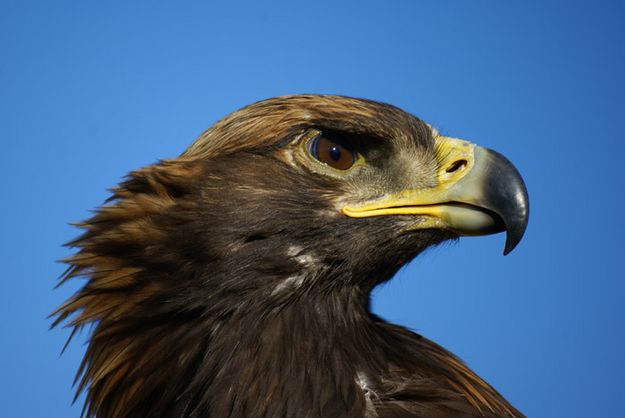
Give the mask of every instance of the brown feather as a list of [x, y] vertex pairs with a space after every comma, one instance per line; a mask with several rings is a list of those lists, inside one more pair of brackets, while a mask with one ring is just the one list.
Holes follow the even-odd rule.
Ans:
[[179, 158], [163, 161], [130, 173], [93, 217], [79, 225], [85, 232], [69, 244], [79, 251], [66, 261], [70, 266], [59, 282], [80, 277], [87, 279], [83, 287], [54, 312], [54, 326], [64, 323], [75, 331], [91, 325], [93, 329], [87, 350], [78, 372], [78, 392], [86, 390], [85, 415], [103, 417], [305, 416], [450, 417], [522, 417], [504, 398], [445, 349], [398, 326], [390, 325], [368, 312], [370, 289], [387, 279], [424, 248], [455, 236], [447, 232], [425, 231], [410, 236], [397, 229], [399, 219], [374, 219], [356, 223], [334, 213], [332, 204], [355, 185], [312, 173], [287, 158], [290, 145], [310, 129], [329, 130], [365, 139], [372, 148], [418, 156], [428, 168], [435, 155], [430, 129], [420, 120], [392, 106], [351, 98], [306, 95], [271, 99], [232, 113], [201, 135]]

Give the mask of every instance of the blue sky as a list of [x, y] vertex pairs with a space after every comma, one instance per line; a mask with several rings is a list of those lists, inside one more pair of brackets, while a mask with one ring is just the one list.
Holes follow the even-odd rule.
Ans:
[[624, 275], [622, 271], [624, 187], [623, 183], [625, 100], [625, 7], [618, 1], [514, 2], [411, 1], [383, 2], [251, 2], [36, 2], [0, 1], [0, 138], [4, 152], [3, 162], [0, 249], [4, 267], [0, 297], [0, 404], [6, 417], [79, 417], [81, 400], [72, 407], [72, 380], [84, 349], [84, 335], [59, 356], [68, 331], [50, 330], [46, 316], [77, 288], [78, 283], [52, 290], [64, 266], [55, 261], [72, 253], [61, 245], [79, 232], [67, 223], [82, 220], [107, 197], [106, 189], [113, 186], [130, 170], [178, 154], [215, 120], [242, 106], [267, 97], [304, 92], [342, 94], [390, 102], [426, 120], [447, 135], [461, 137], [502, 152], [515, 163], [527, 182], [531, 201], [531, 219], [525, 238], [511, 255], [502, 257], [504, 235], [466, 239], [431, 250], [400, 271], [396, 279], [375, 292], [374, 311], [390, 320], [412, 328], [454, 351], [529, 417], [625, 417]]

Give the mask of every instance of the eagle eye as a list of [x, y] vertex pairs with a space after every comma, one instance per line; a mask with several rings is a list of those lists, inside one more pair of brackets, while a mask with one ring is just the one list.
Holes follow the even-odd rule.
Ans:
[[317, 160], [338, 170], [346, 170], [352, 167], [356, 159], [355, 153], [345, 141], [322, 134], [320, 134], [312, 138], [308, 143], [308, 149], [311, 155]]

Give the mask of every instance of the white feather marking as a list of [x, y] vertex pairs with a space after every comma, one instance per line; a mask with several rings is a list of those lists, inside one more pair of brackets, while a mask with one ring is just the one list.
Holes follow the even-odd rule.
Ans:
[[309, 269], [317, 265], [317, 258], [310, 254], [302, 252], [305, 250], [301, 247], [296, 245], [291, 245], [287, 250], [287, 256], [294, 258], [302, 267]]
[[294, 276], [290, 276], [280, 282], [273, 290], [271, 294], [274, 295], [280, 293], [284, 291], [291, 291], [301, 286], [304, 279], [304, 275], [298, 275]]
[[356, 384], [362, 389], [365, 401], [366, 410], [365, 413], [365, 418], [374, 418], [378, 417], [372, 398], [377, 398], [377, 394], [371, 389], [370, 381], [364, 372], [357, 372], [356, 377]]

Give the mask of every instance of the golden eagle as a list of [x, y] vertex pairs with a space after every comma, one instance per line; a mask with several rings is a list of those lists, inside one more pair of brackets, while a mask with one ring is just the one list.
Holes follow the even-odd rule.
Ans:
[[512, 250], [524, 234], [529, 212], [527, 192], [518, 171], [500, 154], [458, 139], [444, 137], [423, 121], [393, 106], [373, 101], [336, 96], [300, 95], [267, 99], [230, 114], [201, 135], [181, 156], [131, 172], [92, 217], [79, 225], [85, 232], [67, 245], [78, 248], [60, 282], [84, 276], [84, 286], [54, 312], [54, 325], [64, 323], [74, 331], [91, 326], [90, 340], [77, 376], [79, 393], [86, 390], [85, 415], [101, 417], [521, 417], [521, 413], [451, 353], [420, 335], [388, 323], [369, 311], [370, 293], [375, 286], [390, 279], [398, 269], [428, 247], [462, 235], [479, 235], [507, 231], [506, 253]]

